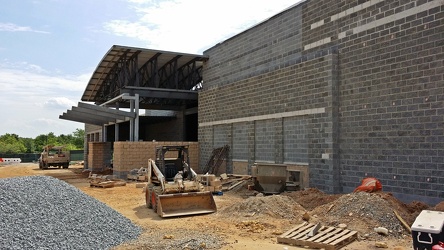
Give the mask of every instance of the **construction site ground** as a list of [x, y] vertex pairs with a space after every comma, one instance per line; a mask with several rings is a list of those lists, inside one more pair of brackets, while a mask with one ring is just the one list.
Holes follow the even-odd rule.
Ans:
[[[38, 164], [28, 163], [0, 166], [0, 178], [37, 175], [48, 175], [62, 180], [75, 186], [87, 194], [108, 205], [125, 216], [144, 230], [137, 241], [118, 246], [114, 249], [157, 249], [152, 246], [167, 246], [166, 242], [186, 237], [191, 241], [200, 237], [206, 237], [206, 244], [200, 245], [198, 249], [309, 249], [277, 243], [277, 237], [305, 221], [336, 227], [345, 224], [348, 229], [358, 231], [358, 238], [341, 249], [380, 249], [375, 245], [385, 244], [388, 249], [412, 249], [412, 243], [411, 234], [393, 214], [395, 210], [410, 226], [422, 209], [444, 210], [443, 202], [433, 207], [420, 202], [413, 202], [409, 204], [404, 204], [388, 193], [381, 192], [377, 194], [340, 194], [332, 195], [326, 194], [316, 189], [308, 189], [301, 191], [286, 192], [279, 195], [263, 196], [252, 190], [248, 190], [248, 182], [220, 195], [214, 195], [218, 211], [212, 214], [163, 219], [145, 206], [145, 200], [142, 188], [136, 188], [136, 182], [128, 182], [127, 185], [108, 188], [98, 188], [90, 186], [87, 172], [83, 172], [83, 164], [71, 165], [69, 169], [57, 169], [39, 170]], [[377, 227], [383, 227], [389, 230], [389, 235], [378, 234], [373, 229]], [[167, 249], [193, 249], [185, 246], [175, 246]], [[215, 245], [211, 244], [208, 239], [214, 239]]]

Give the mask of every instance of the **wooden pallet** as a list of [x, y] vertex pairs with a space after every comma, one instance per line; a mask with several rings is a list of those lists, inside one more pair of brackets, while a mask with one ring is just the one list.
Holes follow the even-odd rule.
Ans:
[[113, 181], [109, 180], [111, 181], [91, 181], [90, 183], [90, 187], [108, 188], [110, 188], [118, 186], [125, 186], [126, 184], [126, 182], [122, 181]]
[[306, 235], [317, 225], [305, 222], [290, 230], [281, 235], [277, 239], [278, 243], [282, 243], [291, 245], [314, 248], [323, 248], [326, 250], [335, 250], [339, 249], [355, 240], [357, 237], [357, 231], [353, 231], [339, 228], [322, 226], [315, 235], [311, 237]]
[[112, 181], [104, 181], [102, 182], [90, 182], [90, 187], [96, 187], [105, 188], [109, 188], [114, 187], [114, 182]]

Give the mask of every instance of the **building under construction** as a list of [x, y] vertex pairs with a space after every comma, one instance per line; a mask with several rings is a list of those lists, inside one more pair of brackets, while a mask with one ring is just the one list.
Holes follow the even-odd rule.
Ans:
[[405, 201], [418, 200], [434, 204], [444, 199], [444, 25], [444, 2], [440, 0], [305, 0], [204, 51], [202, 55], [197, 55], [120, 46], [113, 46], [99, 63], [90, 80], [78, 105], [60, 116], [64, 119], [85, 123], [86, 140], [85, 161], [88, 168], [99, 168], [113, 160], [114, 172], [123, 174], [131, 169], [145, 165], [148, 158], [154, 157], [155, 145], [190, 145], [190, 160], [194, 169], [204, 169], [215, 148], [230, 147], [222, 171], [229, 173], [250, 174], [252, 165], [256, 162], [286, 165], [289, 172], [299, 173], [296, 177], [303, 187], [315, 187], [329, 193], [351, 192], [366, 177], [377, 177], [381, 182], [384, 190]]

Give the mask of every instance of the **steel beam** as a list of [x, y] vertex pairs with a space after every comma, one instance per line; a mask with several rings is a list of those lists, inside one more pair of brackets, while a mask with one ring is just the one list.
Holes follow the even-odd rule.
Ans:
[[113, 109], [101, 106], [93, 105], [79, 102], [77, 107], [84, 108], [94, 111], [100, 112], [101, 114], [105, 114], [116, 117], [124, 117], [135, 118], [136, 116], [135, 112], [130, 112]]
[[127, 93], [131, 95], [139, 94], [142, 97], [156, 98], [167, 99], [190, 100], [198, 100], [198, 92], [190, 90], [163, 89], [158, 88], [140, 87], [136, 87], [126, 86], [120, 90], [121, 95], [122, 94]]
[[117, 119], [124, 120], [125, 118], [125, 116], [115, 115], [116, 114], [111, 114], [104, 112], [87, 108], [79, 107], [72, 107], [72, 111], [78, 112], [79, 113], [83, 113], [100, 117], [103, 117], [113, 121], [119, 120]]
[[90, 119], [71, 114], [63, 113], [63, 114], [59, 116], [59, 119], [69, 120], [72, 121], [89, 124], [101, 126], [104, 124], [105, 124], [105, 122], [98, 120]]
[[67, 110], [67, 114], [75, 116], [78, 116], [79, 118], [92, 120], [96, 120], [102, 122], [102, 124], [106, 124], [110, 122], [115, 122], [115, 119], [109, 118], [103, 116], [99, 116], [92, 114], [85, 113], [69, 110]]

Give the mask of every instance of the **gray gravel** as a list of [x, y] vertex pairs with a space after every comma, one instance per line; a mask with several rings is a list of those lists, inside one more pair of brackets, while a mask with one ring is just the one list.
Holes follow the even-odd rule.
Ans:
[[135, 225], [128, 219], [105, 204], [87, 195], [71, 185], [52, 177], [46, 176], [31, 176], [0, 179], [0, 249], [107, 249], [138, 237], [141, 232], [140, 228]]
[[[376, 194], [363, 192], [358, 192], [345, 195], [339, 198], [334, 202], [334, 206], [328, 214], [338, 218], [342, 218], [342, 222], [348, 219], [359, 219], [367, 222], [367, 226], [372, 234], [375, 227], [383, 227], [391, 231], [389, 235], [401, 237], [404, 232], [404, 228], [394, 214], [392, 205], [386, 200], [385, 200]], [[351, 222], [347, 224], [353, 223]]]
[[126, 249], [149, 250], [190, 250], [221, 249], [222, 246], [227, 244], [222, 237], [215, 234], [182, 228], [178, 228], [173, 231], [166, 229], [161, 229], [150, 229], [146, 231], [139, 237], [137, 241], [128, 242], [122, 245]]

